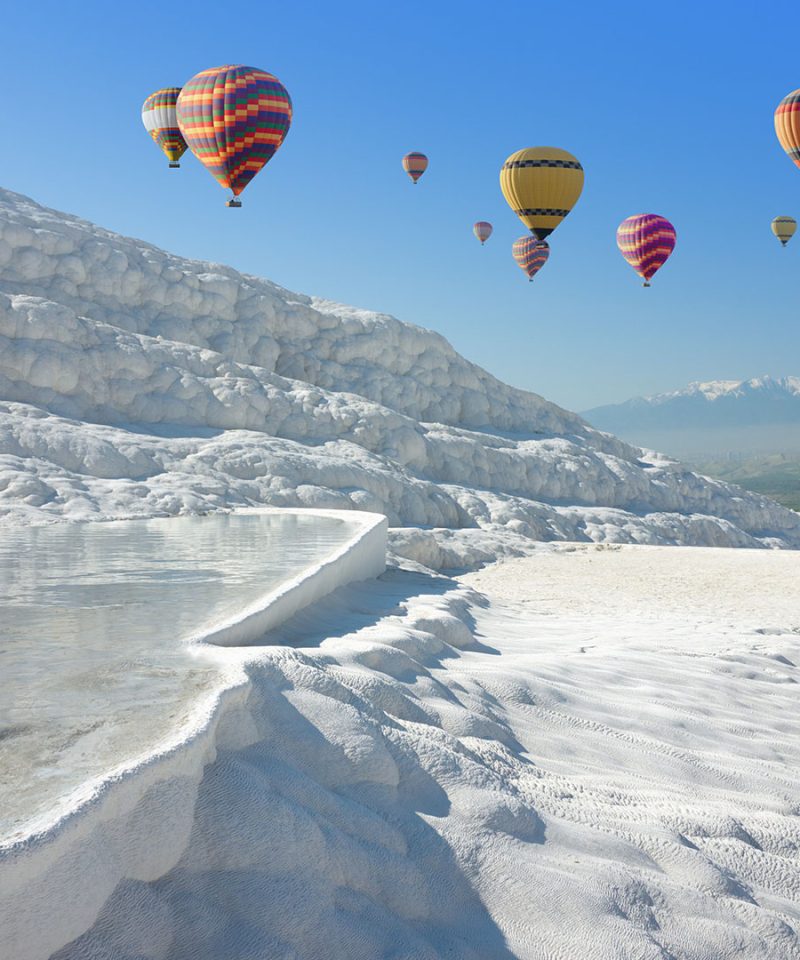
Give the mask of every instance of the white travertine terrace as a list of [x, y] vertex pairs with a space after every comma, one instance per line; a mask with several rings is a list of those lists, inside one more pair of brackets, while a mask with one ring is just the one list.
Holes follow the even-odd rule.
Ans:
[[441, 336], [386, 316], [288, 292], [274, 284], [216, 264], [188, 261], [45, 208], [19, 195], [0, 190], [0, 515], [16, 520], [148, 516], [256, 505], [359, 509], [387, 514], [395, 551], [435, 566], [470, 566], [503, 554], [526, 552], [533, 540], [559, 539], [731, 546], [800, 546], [800, 517], [764, 498], [702, 477], [591, 428], [581, 419], [534, 394], [511, 388], [459, 356]]

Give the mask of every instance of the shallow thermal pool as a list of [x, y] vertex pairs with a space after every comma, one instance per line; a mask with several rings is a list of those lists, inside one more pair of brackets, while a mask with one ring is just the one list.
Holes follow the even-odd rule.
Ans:
[[150, 751], [190, 720], [203, 696], [219, 688], [226, 655], [221, 649], [187, 643], [213, 625], [236, 615], [315, 562], [323, 560], [354, 534], [352, 524], [329, 516], [265, 513], [23, 527], [2, 526], [0, 535], [0, 840], [54, 808], [78, 786]]

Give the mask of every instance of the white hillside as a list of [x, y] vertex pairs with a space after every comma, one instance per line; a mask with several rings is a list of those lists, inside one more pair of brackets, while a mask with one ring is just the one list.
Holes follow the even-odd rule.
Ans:
[[0, 515], [11, 520], [161, 515], [247, 505], [344, 507], [385, 512], [395, 528], [395, 549], [432, 565], [459, 566], [526, 549], [533, 538], [743, 546], [800, 546], [800, 517], [765, 499], [694, 475], [669, 462], [643, 459], [642, 453], [534, 394], [510, 388], [458, 355], [442, 337], [393, 318], [306, 297], [226, 267], [182, 259], [45, 208], [16, 194], [0, 191]]

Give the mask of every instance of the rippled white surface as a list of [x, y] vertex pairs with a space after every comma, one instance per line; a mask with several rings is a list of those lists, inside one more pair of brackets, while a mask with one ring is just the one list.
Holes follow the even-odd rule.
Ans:
[[350, 525], [336, 518], [301, 514], [238, 514], [136, 521], [0, 528], [0, 786], [0, 836], [42, 812], [81, 783], [143, 753], [188, 720], [200, 694], [212, 691], [220, 679], [220, 653], [185, 643], [214, 623], [230, 618], [312, 564], [321, 561], [353, 534]]

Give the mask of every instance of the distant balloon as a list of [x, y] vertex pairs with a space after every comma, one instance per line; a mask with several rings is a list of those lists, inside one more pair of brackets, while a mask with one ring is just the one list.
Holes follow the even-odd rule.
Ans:
[[549, 253], [549, 246], [547, 242], [538, 240], [534, 237], [525, 236], [515, 241], [512, 247], [512, 254], [519, 267], [528, 275], [529, 281], [535, 276], [548, 259]]
[[491, 223], [484, 221], [477, 221], [473, 227], [473, 232], [482, 245], [484, 244], [486, 240], [490, 237], [493, 231], [493, 228]]
[[794, 234], [798, 225], [794, 218], [786, 216], [781, 216], [773, 219], [771, 223], [771, 228], [773, 233], [780, 241], [784, 247]]
[[403, 157], [402, 164], [404, 169], [415, 184], [426, 170], [428, 165], [428, 158], [424, 154], [417, 152], [411, 152]]
[[617, 231], [617, 244], [624, 257], [644, 281], [644, 287], [650, 286], [649, 281], [671, 255], [676, 243], [676, 232], [671, 223], [664, 218], [654, 214], [643, 214], [630, 217], [623, 221]]
[[774, 120], [776, 134], [781, 145], [784, 150], [798, 167], [800, 167], [800, 88], [787, 95], [779, 104], [775, 111]]
[[162, 88], [151, 95], [144, 101], [141, 113], [143, 124], [154, 141], [168, 158], [170, 168], [180, 168], [179, 160], [187, 148], [187, 144], [179, 129], [176, 112], [176, 104], [181, 87]]
[[500, 186], [507, 203], [537, 239], [544, 240], [561, 222], [568, 214], [577, 201], [583, 189], [584, 173], [580, 162], [571, 154], [564, 150], [550, 147], [538, 147], [521, 150], [508, 157], [503, 166], [500, 175]]
[[225, 189], [230, 188], [234, 197], [226, 203], [232, 207], [242, 206], [237, 197], [272, 157], [285, 138], [292, 120], [292, 103], [288, 92], [275, 76], [259, 69], [240, 65], [225, 65], [200, 72], [184, 86], [177, 100], [177, 116], [179, 127], [190, 149]]

